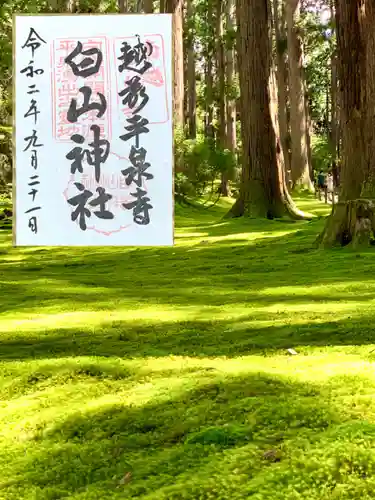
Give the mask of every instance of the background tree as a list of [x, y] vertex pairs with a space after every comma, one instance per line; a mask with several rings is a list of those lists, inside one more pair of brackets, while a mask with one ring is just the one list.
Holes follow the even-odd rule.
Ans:
[[[246, 178], [249, 161], [256, 156], [253, 150], [249, 159], [248, 145], [243, 149], [244, 133], [240, 133], [240, 119], [245, 122], [250, 109], [250, 100], [245, 96], [245, 106], [240, 106], [243, 98], [239, 98], [239, 77], [238, 51], [236, 46], [235, 9], [234, 0], [219, 1], [215, 0], [99, 0], [32, 0], [4, 0], [0, 8], [0, 120], [3, 161], [0, 165], [0, 172], [11, 166], [11, 87], [11, 48], [12, 12], [65, 12], [70, 9], [77, 13], [122, 12], [172, 12], [174, 16], [174, 90], [176, 190], [178, 201], [202, 197], [218, 200], [217, 193], [228, 194], [229, 184], [234, 197], [238, 198], [241, 182], [237, 179]], [[330, 149], [331, 133], [335, 125], [331, 80], [330, 63], [335, 44], [335, 37], [329, 34], [329, 25], [320, 21], [319, 12], [330, 7], [322, 0], [302, 0], [298, 22], [294, 17], [292, 28], [299, 33], [306, 57], [300, 59], [301, 88], [304, 95], [306, 130], [310, 129], [308, 117], [311, 113], [313, 158], [314, 169], [327, 168], [332, 160]], [[273, 126], [283, 153], [277, 166], [286, 164], [285, 170], [289, 171], [290, 143], [301, 144], [298, 127], [290, 131], [291, 100], [292, 90], [287, 69], [290, 65], [286, 32], [286, 0], [273, 0], [273, 47], [269, 56], [270, 68], [277, 68], [277, 93], [269, 88], [269, 98], [276, 95], [278, 119]], [[279, 205], [280, 192], [285, 199], [291, 200], [286, 187], [284, 169], [280, 179], [281, 185], [279, 192], [264, 182], [272, 204]], [[257, 192], [258, 178], [255, 174], [253, 190]], [[247, 85], [241, 82], [242, 93], [248, 93]], [[267, 2], [267, 23], [272, 17]], [[267, 170], [261, 174], [267, 179], [271, 177]], [[252, 141], [253, 148], [259, 147], [257, 141]], [[309, 152], [308, 133], [305, 146]], [[282, 213], [285, 209], [272, 212]], [[269, 31], [267, 37], [271, 40]]]
[[236, 100], [237, 96], [236, 85], [235, 58], [235, 38], [236, 34], [235, 29], [235, 0], [227, 0], [226, 5], [226, 25], [225, 42], [226, 86], [226, 146], [233, 154], [236, 150], [237, 143], [236, 138], [237, 134], [236, 129]]
[[183, 0], [165, 0], [165, 12], [173, 14], [173, 37], [172, 41], [173, 53], [173, 103], [174, 121], [175, 125], [182, 127], [184, 126], [184, 63], [183, 40]]
[[237, 0], [237, 21], [239, 29], [238, 48], [239, 66], [241, 70], [239, 74], [241, 98], [241, 126], [243, 150], [242, 155], [242, 177], [239, 197], [231, 210], [230, 214], [234, 216], [266, 217], [270, 218], [279, 217], [287, 213], [298, 218], [301, 214], [295, 208], [286, 190], [282, 150], [280, 144], [277, 123], [277, 100], [275, 79], [272, 70], [270, 32], [270, 9], [269, 3], [263, 0]]
[[305, 101], [305, 90], [303, 70], [303, 46], [299, 27], [300, 17], [300, 0], [286, 0], [287, 39], [289, 70], [289, 85], [291, 140], [291, 148], [292, 152], [291, 161], [291, 174], [293, 186], [305, 188], [312, 190], [311, 173], [311, 168], [308, 148], [310, 143], [306, 102]]
[[187, 134], [189, 138], [194, 139], [196, 136], [197, 129], [196, 116], [196, 83], [195, 60], [195, 49], [194, 45], [195, 39], [195, 14], [193, 2], [192, 0], [187, 0], [186, 19], [185, 25], [186, 27], [186, 34], [185, 38], [186, 42], [187, 62], [187, 76], [186, 87], [187, 109]]
[[375, 11], [373, 2], [369, 0], [364, 1], [360, 9], [357, 0], [346, 1], [336, 0], [336, 11], [338, 75], [341, 83], [340, 88], [341, 119], [342, 127], [342, 159], [340, 200], [327, 222], [325, 230], [318, 240], [323, 246], [342, 245], [351, 244], [355, 247], [370, 244], [374, 236], [375, 223], [374, 214], [375, 186], [375, 121], [374, 117], [375, 101], [375, 36], [374, 31]]

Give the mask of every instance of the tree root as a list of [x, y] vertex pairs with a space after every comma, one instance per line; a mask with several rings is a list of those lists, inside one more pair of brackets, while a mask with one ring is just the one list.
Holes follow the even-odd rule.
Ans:
[[323, 231], [316, 241], [317, 245], [323, 248], [329, 248], [337, 246], [350, 246], [354, 249], [365, 248], [373, 244], [375, 240], [375, 201], [366, 199], [359, 199], [337, 203], [328, 219], [325, 227]]

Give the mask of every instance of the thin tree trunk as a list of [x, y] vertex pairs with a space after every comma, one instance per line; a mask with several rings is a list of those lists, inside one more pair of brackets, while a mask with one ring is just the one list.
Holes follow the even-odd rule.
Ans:
[[192, 0], [187, 0], [187, 24], [188, 28], [187, 39], [187, 109], [188, 135], [191, 139], [196, 137], [196, 86], [195, 63], [194, 38], [195, 32], [195, 14]]
[[[337, 122], [338, 118], [337, 107], [337, 52], [336, 48], [332, 50], [331, 63], [331, 80], [330, 84], [331, 104], [331, 112], [330, 135], [330, 140], [332, 159], [332, 171], [335, 189], [338, 185], [337, 155], [338, 153], [338, 131]], [[335, 12], [333, 2], [333, 0], [330, 0], [330, 8], [331, 20], [334, 21], [335, 17]], [[335, 28], [334, 27], [332, 34], [333, 36]]]
[[312, 184], [311, 188], [313, 189], [314, 175], [312, 163], [312, 151], [311, 142], [312, 128], [308, 98], [308, 91], [306, 82], [305, 77], [303, 77], [304, 93], [305, 112], [306, 126], [306, 141], [308, 160], [309, 171], [311, 183]]
[[306, 114], [305, 91], [303, 81], [303, 58], [302, 45], [296, 25], [299, 18], [299, 0], [287, 0], [286, 11], [288, 43], [289, 77], [291, 125], [292, 163], [292, 179], [294, 187], [305, 188], [313, 190], [310, 174], [307, 133], [308, 134]]
[[288, 180], [291, 176], [291, 166], [289, 148], [289, 134], [287, 114], [287, 88], [286, 75], [287, 71], [286, 58], [287, 41], [285, 19], [285, 10], [283, 7], [281, 17], [279, 14], [279, 0], [273, 0], [274, 21], [276, 42], [276, 51], [277, 73], [276, 71], [278, 90], [279, 121], [280, 133], [280, 139], [283, 151], [286, 176]]
[[208, 3], [207, 8], [207, 25], [209, 32], [207, 43], [205, 58], [206, 57], [205, 73], [206, 87], [206, 106], [205, 129], [205, 133], [206, 137], [210, 138], [214, 138], [213, 119], [213, 66], [212, 62], [213, 56], [213, 31], [211, 34], [213, 22], [213, 17], [212, 0], [207, 0]]
[[184, 62], [183, 39], [183, 0], [165, 0], [165, 6], [166, 12], [174, 14], [173, 19], [173, 38], [172, 42], [173, 48], [173, 57], [174, 67], [173, 71], [174, 89], [173, 95], [174, 101], [174, 124], [182, 128], [184, 125]]
[[227, 36], [229, 37], [228, 46], [226, 52], [226, 81], [228, 92], [226, 103], [226, 111], [227, 115], [226, 124], [226, 147], [234, 153], [236, 149], [236, 101], [233, 95], [234, 75], [234, 38], [232, 38], [234, 31], [235, 9], [235, 0], [227, 0], [226, 7], [226, 24]]
[[[226, 118], [225, 105], [226, 101], [225, 88], [225, 68], [224, 55], [223, 32], [223, 9], [222, 11], [223, 4], [222, 0], [217, 0], [216, 5], [216, 67], [216, 74], [218, 89], [217, 116], [218, 127], [217, 140], [216, 144], [218, 148], [222, 150], [225, 148], [226, 138]], [[220, 191], [223, 196], [230, 196], [228, 172], [223, 172], [221, 178], [221, 186]]]
[[281, 216], [286, 213], [296, 217], [304, 216], [294, 206], [285, 188], [283, 157], [278, 132], [277, 88], [271, 66], [271, 46], [269, 32], [269, 4], [263, 0], [237, 0], [237, 20], [239, 28], [238, 47], [240, 73], [241, 107], [241, 123], [243, 150], [242, 159], [243, 163], [242, 178], [239, 198], [230, 212], [231, 216], [267, 217], [272, 218]]
[[165, 0], [160, 0], [160, 4], [159, 11], [161, 13], [165, 13]]

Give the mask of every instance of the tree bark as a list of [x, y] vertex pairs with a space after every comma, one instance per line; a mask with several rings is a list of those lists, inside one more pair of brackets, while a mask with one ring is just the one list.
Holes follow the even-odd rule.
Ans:
[[193, 2], [192, 0], [187, 0], [187, 25], [188, 29], [187, 38], [187, 125], [189, 138], [196, 138], [196, 85], [195, 62], [194, 40], [195, 30], [195, 16]]
[[118, 0], [118, 5], [119, 11], [120, 13], [124, 13], [128, 12], [128, 0]]
[[213, 56], [213, 40], [214, 36], [213, 29], [213, 15], [212, 0], [207, 0], [207, 23], [208, 33], [205, 60], [205, 72], [206, 94], [206, 103], [205, 126], [205, 136], [212, 139], [214, 138], [213, 117], [213, 66], [212, 62]]
[[327, 221], [325, 229], [318, 239], [318, 243], [325, 248], [337, 245], [350, 245], [356, 248], [369, 245], [374, 240], [375, 222], [375, 58], [375, 35], [374, 31], [375, 11], [373, 0], [364, 0], [360, 6], [358, 0], [336, 0], [336, 16], [338, 73], [340, 88], [341, 123], [342, 137], [342, 161], [340, 185], [340, 200]]
[[226, 117], [225, 110], [225, 102], [226, 98], [225, 93], [225, 70], [224, 55], [223, 32], [223, 19], [222, 15], [223, 13], [222, 8], [223, 4], [222, 0], [217, 0], [216, 9], [216, 74], [218, 89], [217, 115], [218, 121], [218, 126], [217, 145], [223, 149], [225, 145], [225, 134], [226, 128], [225, 121]]
[[291, 166], [289, 146], [289, 131], [287, 115], [287, 83], [286, 79], [287, 71], [286, 57], [287, 41], [285, 19], [285, 9], [283, 5], [282, 8], [281, 17], [279, 14], [279, 0], [273, 0], [274, 26], [275, 31], [276, 51], [277, 76], [279, 116], [280, 140], [283, 152], [286, 178], [291, 178]]
[[[217, 126], [216, 147], [221, 150], [224, 150], [226, 141], [226, 112], [225, 77], [224, 42], [223, 44], [223, 4], [222, 0], [217, 0], [216, 5], [216, 31], [215, 35], [216, 41], [216, 75], [218, 90], [217, 115]], [[229, 196], [230, 194], [228, 172], [222, 172], [221, 179], [221, 184], [220, 191], [223, 196]]]
[[174, 64], [173, 73], [174, 86], [173, 97], [174, 124], [182, 128], [184, 125], [184, 63], [183, 40], [183, 0], [165, 0], [165, 12], [173, 14], [173, 38], [172, 42], [173, 50], [173, 60]]
[[234, 205], [229, 215], [234, 217], [244, 215], [250, 217], [264, 217], [271, 218], [280, 217], [287, 213], [296, 218], [304, 217], [302, 213], [297, 210], [286, 190], [284, 173], [283, 156], [278, 133], [277, 89], [273, 73], [271, 69], [271, 47], [269, 30], [270, 12], [269, 3], [263, 0], [237, 0], [237, 21], [239, 29], [238, 48], [240, 73], [241, 107], [241, 124], [243, 151], [242, 158], [242, 179], [239, 198]]
[[310, 176], [310, 172], [311, 168], [309, 162], [308, 145], [309, 141], [308, 137], [309, 131], [307, 127], [308, 121], [306, 115], [305, 91], [303, 79], [303, 53], [299, 30], [296, 25], [299, 19], [299, 4], [300, 0], [287, 0], [286, 7], [288, 46], [290, 105], [291, 143], [292, 154], [291, 165], [293, 187], [309, 189], [311, 192], [313, 188]]
[[143, 0], [143, 8], [145, 13], [153, 13], [154, 11], [154, 9], [153, 0]]
[[[332, 163], [331, 165], [334, 183], [335, 188], [338, 186], [338, 170], [337, 165], [338, 143], [338, 130], [337, 123], [338, 119], [337, 98], [337, 52], [336, 48], [333, 48], [331, 58], [331, 81], [330, 83], [331, 107], [330, 140]], [[334, 25], [335, 15], [334, 4], [333, 0], [330, 0], [330, 9], [331, 19]], [[336, 28], [334, 27], [332, 33], [333, 36]]]
[[374, 0], [364, 0], [363, 8], [365, 12], [364, 16], [359, 15], [362, 25], [361, 27], [363, 34], [365, 48], [365, 90], [366, 102], [363, 114], [365, 118], [363, 131], [365, 139], [365, 159], [363, 177], [364, 175], [363, 183], [361, 189], [361, 197], [373, 200], [375, 200], [375, 5]]
[[234, 35], [235, 7], [235, 0], [227, 0], [226, 7], [226, 28], [228, 39], [226, 51], [226, 77], [227, 91], [228, 93], [226, 101], [226, 147], [234, 153], [236, 150], [236, 100], [234, 96], [234, 88], [233, 90], [235, 73], [234, 66], [234, 44], [235, 40]]

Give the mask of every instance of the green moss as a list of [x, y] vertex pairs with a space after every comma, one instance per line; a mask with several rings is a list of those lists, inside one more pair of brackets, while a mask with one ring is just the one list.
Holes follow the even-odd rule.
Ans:
[[[0, 500], [46, 500], [67, 498], [77, 500], [140, 498], [146, 500], [220, 500], [371, 499], [375, 485], [375, 378], [372, 361], [375, 288], [373, 250], [356, 253], [344, 250], [318, 251], [312, 245], [325, 220], [318, 218], [311, 222], [223, 220], [229, 201], [221, 201], [212, 210], [176, 207], [177, 243], [173, 248], [12, 249], [10, 231], [0, 231]], [[324, 216], [330, 208], [308, 197], [297, 200], [300, 208]], [[291, 346], [299, 354], [292, 356], [287, 351]]]

